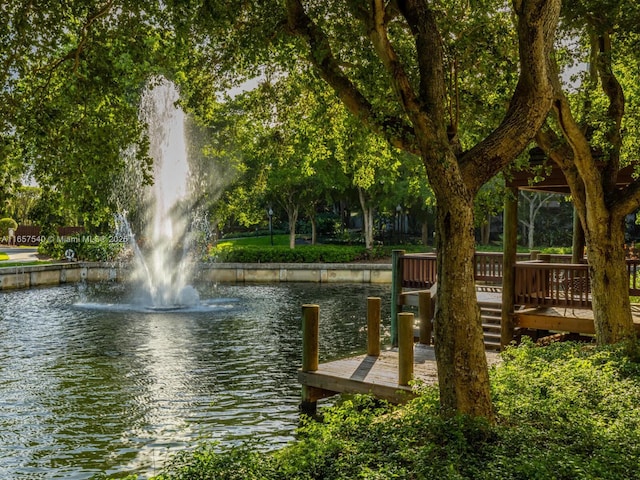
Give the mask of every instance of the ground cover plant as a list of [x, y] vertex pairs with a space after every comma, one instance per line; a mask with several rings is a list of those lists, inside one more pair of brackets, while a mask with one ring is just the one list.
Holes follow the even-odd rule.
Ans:
[[497, 425], [465, 416], [446, 418], [439, 415], [438, 393], [434, 387], [424, 388], [420, 397], [403, 407], [394, 407], [366, 396], [352, 397], [325, 411], [323, 422], [308, 421], [298, 430], [298, 440], [286, 448], [268, 454], [253, 445], [223, 450], [212, 444], [201, 445], [195, 451], [180, 453], [167, 464], [157, 480], [184, 479], [437, 479], [640, 479], [640, 356], [637, 344], [599, 347], [576, 343], [559, 343], [539, 348], [527, 340], [520, 347], [508, 349], [503, 355], [503, 364], [491, 370], [492, 398], [497, 420]]

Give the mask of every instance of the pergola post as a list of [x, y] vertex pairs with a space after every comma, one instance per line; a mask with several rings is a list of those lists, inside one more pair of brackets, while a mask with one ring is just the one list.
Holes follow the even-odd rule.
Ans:
[[391, 303], [391, 324], [390, 328], [391, 338], [391, 343], [393, 347], [398, 347], [398, 314], [402, 312], [402, 307], [399, 303], [400, 294], [402, 293], [403, 267], [402, 258], [406, 251], [403, 250], [392, 250], [392, 270]]
[[578, 214], [576, 209], [574, 205], [573, 212], [573, 218], [572, 253], [572, 263], [575, 264], [581, 263], [584, 257], [585, 239], [584, 231]]
[[503, 349], [506, 346], [513, 340], [514, 332], [513, 318], [515, 285], [515, 270], [517, 247], [518, 215], [518, 187], [509, 187], [505, 199], [503, 222], [503, 273], [502, 296], [501, 329], [501, 345]]

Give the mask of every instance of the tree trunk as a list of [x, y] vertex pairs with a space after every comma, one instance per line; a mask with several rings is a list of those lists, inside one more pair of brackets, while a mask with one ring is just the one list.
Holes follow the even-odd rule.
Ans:
[[450, 195], [445, 199], [438, 199], [437, 220], [438, 290], [434, 326], [435, 344], [440, 392], [440, 403], [445, 414], [460, 413], [492, 419], [493, 415], [490, 394], [488, 372], [480, 315], [475, 288], [473, 259], [475, 251], [473, 212], [473, 203], [471, 199], [465, 200], [458, 195]]
[[481, 236], [480, 243], [483, 245], [487, 245], [490, 243], [491, 221], [492, 217], [490, 213], [488, 213], [487, 216], [487, 220], [486, 224], [483, 224], [480, 229]]
[[364, 234], [365, 243], [365, 247], [370, 250], [373, 248], [373, 225], [374, 207], [368, 207], [364, 213], [365, 221], [365, 230]]
[[290, 249], [295, 249], [296, 231], [296, 225], [298, 217], [298, 207], [292, 207], [287, 209], [288, 218], [289, 224], [289, 243]]
[[428, 222], [426, 219], [422, 222], [421, 227], [421, 239], [423, 246], [427, 246], [429, 242], [429, 231]]
[[368, 250], [373, 248], [373, 208], [369, 206], [363, 189], [358, 188], [359, 199], [363, 213], [363, 225], [365, 246]]
[[311, 243], [312, 245], [316, 245], [317, 241], [317, 222], [315, 214], [310, 216], [311, 228]]
[[[624, 218], [613, 219], [611, 215], [607, 215], [608, 222], [604, 222], [608, 232], [595, 232], [589, 227], [585, 233], [586, 238], [594, 318], [597, 342], [601, 344], [608, 344], [615, 343], [630, 337], [633, 333], [633, 322], [631, 314], [629, 294], [629, 279], [626, 267], [624, 247]], [[601, 230], [604, 226], [602, 222], [595, 228]]]

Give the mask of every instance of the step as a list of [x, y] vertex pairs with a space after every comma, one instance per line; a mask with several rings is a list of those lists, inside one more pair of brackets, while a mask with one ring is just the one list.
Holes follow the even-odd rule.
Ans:
[[502, 311], [502, 309], [500, 308], [487, 307], [480, 305], [480, 310], [482, 311], [495, 313], [499, 315], [501, 315]]
[[485, 334], [490, 333], [498, 333], [498, 335], [501, 331], [501, 327], [498, 325], [484, 324], [483, 322], [482, 326]]

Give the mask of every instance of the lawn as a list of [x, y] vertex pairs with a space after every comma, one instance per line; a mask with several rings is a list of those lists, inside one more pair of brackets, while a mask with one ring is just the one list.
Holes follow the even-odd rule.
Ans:
[[[241, 245], [264, 246], [271, 246], [271, 237], [267, 235], [268, 236], [255, 236], [226, 239], [220, 240], [217, 245], [220, 246], [230, 244], [241, 246]], [[289, 246], [289, 235], [279, 234], [273, 234], [273, 246]]]

